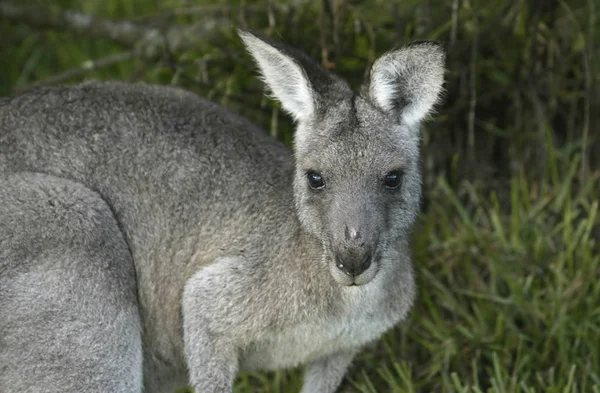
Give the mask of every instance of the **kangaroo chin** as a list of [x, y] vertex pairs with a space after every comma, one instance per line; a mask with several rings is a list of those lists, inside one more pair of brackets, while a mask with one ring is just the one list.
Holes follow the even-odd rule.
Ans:
[[0, 392], [158, 393], [190, 385], [199, 393], [231, 393], [236, 375], [240, 370], [271, 370], [306, 365], [302, 393], [334, 393], [356, 353], [407, 317], [416, 294], [408, 239], [418, 213], [421, 188], [419, 126], [430, 113], [442, 92], [445, 53], [437, 42], [422, 41], [395, 48], [377, 58], [359, 91], [297, 50], [248, 31], [238, 33], [260, 71], [262, 79], [297, 125], [291, 150], [237, 114], [179, 88], [117, 82], [90, 82], [68, 87], [45, 87], [0, 101]]

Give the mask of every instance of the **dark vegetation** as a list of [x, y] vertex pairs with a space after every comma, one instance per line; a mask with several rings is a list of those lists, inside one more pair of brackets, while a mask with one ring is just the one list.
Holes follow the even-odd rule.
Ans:
[[[250, 57], [245, 54], [234, 32], [237, 25], [257, 30], [301, 48], [358, 87], [369, 64], [386, 49], [417, 39], [442, 39], [448, 51], [445, 102], [422, 130], [425, 185], [423, 211], [414, 235], [415, 264], [419, 280], [419, 298], [409, 320], [359, 356], [349, 374], [344, 389], [354, 392], [566, 392], [600, 392], [600, 217], [598, 210], [600, 183], [599, 27], [600, 5], [593, 0], [342, 0], [238, 1], [164, 0], [0, 1], [0, 96], [45, 84], [71, 83], [86, 79], [118, 79], [182, 85], [247, 116], [289, 145], [292, 138], [292, 123], [275, 102], [263, 97], [263, 88]], [[235, 392], [294, 392], [300, 387], [301, 370], [266, 374], [242, 374]]]

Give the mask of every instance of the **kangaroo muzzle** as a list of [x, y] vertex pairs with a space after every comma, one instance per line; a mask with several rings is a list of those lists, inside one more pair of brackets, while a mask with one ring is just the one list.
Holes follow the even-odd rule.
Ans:
[[368, 269], [371, 265], [373, 254], [370, 247], [361, 247], [336, 253], [336, 265], [341, 271], [350, 276], [354, 277], [358, 276]]
[[371, 267], [373, 261], [375, 242], [366, 230], [367, 227], [363, 222], [361, 226], [345, 224], [343, 234], [336, 239], [333, 246], [336, 267], [348, 276], [353, 277], [359, 276]]

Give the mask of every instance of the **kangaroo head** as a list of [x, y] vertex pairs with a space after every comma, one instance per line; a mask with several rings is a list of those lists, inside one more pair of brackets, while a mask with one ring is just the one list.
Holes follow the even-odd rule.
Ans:
[[294, 184], [295, 205], [303, 229], [320, 240], [324, 251], [323, 258], [335, 280], [342, 285], [362, 285], [373, 279], [379, 270], [396, 262], [385, 257], [390, 248], [397, 249], [401, 237], [407, 237], [418, 212], [421, 189], [421, 178], [419, 166], [419, 126], [437, 101], [442, 90], [445, 54], [439, 43], [428, 41], [415, 42], [387, 52], [375, 61], [359, 93], [354, 93], [345, 81], [327, 71], [305, 55], [286, 46], [241, 30], [240, 37], [260, 68], [264, 80], [284, 109], [292, 115], [297, 124], [294, 142], [296, 169]]

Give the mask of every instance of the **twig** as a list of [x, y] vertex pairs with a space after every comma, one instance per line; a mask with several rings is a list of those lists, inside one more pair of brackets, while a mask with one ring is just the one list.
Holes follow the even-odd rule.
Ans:
[[457, 37], [458, 22], [458, 18], [459, 0], [453, 0], [452, 7], [452, 19], [449, 47], [453, 47], [456, 41]]
[[97, 60], [92, 60], [84, 62], [80, 67], [70, 69], [66, 71], [48, 78], [37, 81], [23, 87], [17, 88], [17, 91], [26, 91], [41, 86], [59, 84], [71, 79], [82, 75], [90, 71], [106, 67], [129, 60], [135, 57], [136, 55], [135, 51], [128, 51]]
[[588, 0], [589, 8], [588, 31], [587, 38], [588, 44], [584, 54], [585, 80], [585, 98], [584, 119], [582, 143], [582, 152], [581, 175], [582, 182], [585, 182], [589, 167], [588, 159], [589, 154], [588, 149], [588, 140], [590, 125], [591, 108], [593, 99], [593, 83], [591, 72], [591, 70], [594, 64], [594, 37], [596, 22], [596, 12], [594, 2], [590, 0]]
[[579, 24], [569, 5], [564, 0], [560, 0], [560, 3], [575, 26], [580, 33], [584, 37], [587, 44], [582, 51], [582, 56], [584, 76], [584, 101], [583, 116], [582, 139], [582, 156], [580, 172], [580, 178], [582, 182], [585, 182], [588, 172], [588, 143], [590, 123], [590, 116], [592, 89], [592, 81], [590, 61], [592, 51], [591, 41], [593, 36], [595, 23], [595, 14], [592, 0], [589, 2], [590, 6], [589, 33], [587, 34]]
[[51, 9], [43, 9], [20, 6], [0, 1], [0, 19], [4, 19], [14, 23], [24, 23], [31, 26], [56, 30], [75, 32], [92, 37], [108, 38], [126, 47], [136, 47], [142, 57], [154, 57], [162, 53], [166, 47], [172, 52], [179, 52], [194, 48], [201, 47], [202, 43], [213, 40], [215, 35], [219, 35], [224, 31], [232, 28], [231, 20], [224, 18], [218, 18], [204, 19], [201, 23], [185, 26], [172, 26], [163, 31], [157, 28], [148, 27], [127, 21], [116, 21], [97, 17], [73, 11], [58, 11]]
[[98, 37], [107, 37], [118, 43], [128, 46], [134, 45], [146, 36], [152, 33], [152, 29], [146, 29], [130, 22], [124, 21], [119, 22], [98, 18], [88, 15], [72, 11], [57, 11], [54, 9], [47, 9], [28, 7], [24, 7], [5, 2], [0, 2], [0, 19], [4, 19], [11, 22], [22, 23], [37, 27], [58, 30], [67, 30], [82, 33], [89, 36]]
[[476, 30], [473, 38], [471, 54], [470, 69], [470, 78], [469, 82], [470, 96], [468, 119], [468, 140], [469, 158], [474, 160], [475, 154], [475, 123], [477, 100], [477, 65], [476, 61], [478, 52], [478, 36], [479, 32]]
[[239, 7], [228, 5], [210, 5], [206, 6], [188, 6], [177, 8], [159, 13], [154, 13], [135, 16], [130, 20], [137, 23], [145, 23], [164, 20], [182, 16], [205, 16], [219, 14], [226, 14], [238, 11]]
[[276, 20], [273, 7], [274, 7], [273, 0], [268, 0], [267, 3], [267, 8], [268, 22], [269, 26], [268, 29], [268, 34], [269, 36], [275, 31], [276, 27]]
[[321, 6], [322, 4], [321, 10], [319, 14], [318, 21], [320, 33], [321, 57], [321, 62], [324, 67], [330, 69], [334, 68], [335, 64], [329, 60], [329, 51], [327, 43], [327, 27], [326, 16], [329, 17], [330, 22], [333, 18], [332, 7], [330, 0], [322, 0]]
[[[241, 6], [227, 5], [211, 5], [209, 6], [189, 6], [177, 8], [157, 14], [151, 14], [139, 16], [132, 19], [133, 21], [140, 22], [144, 22], [168, 19], [175, 17], [186, 16], [211, 16], [217, 14], [226, 15], [224, 14], [239, 13], [240, 9], [243, 8], [244, 12], [253, 13], [265, 13], [266, 7], [262, 5], [245, 5]], [[286, 4], [277, 4], [273, 3], [270, 7], [273, 11], [285, 14], [289, 13], [294, 6]]]

